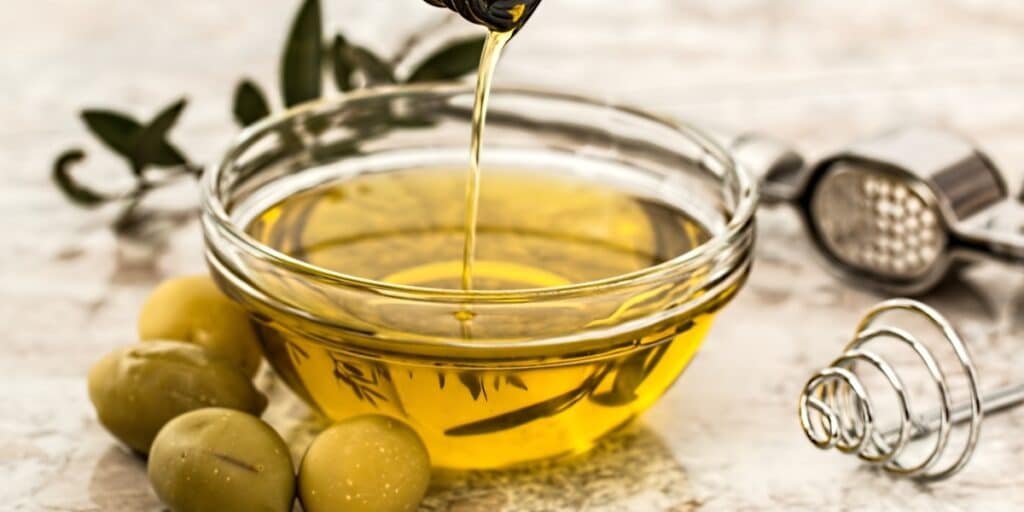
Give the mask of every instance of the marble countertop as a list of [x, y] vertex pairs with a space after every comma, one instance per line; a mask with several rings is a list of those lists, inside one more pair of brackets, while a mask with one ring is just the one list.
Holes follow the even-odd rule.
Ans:
[[[0, 511], [160, 511], [146, 483], [143, 463], [120, 449], [98, 425], [86, 395], [84, 376], [92, 361], [113, 347], [133, 342], [136, 311], [149, 290], [162, 278], [203, 269], [197, 223], [185, 216], [162, 248], [120, 241], [107, 227], [113, 212], [76, 210], [65, 202], [48, 179], [54, 156], [73, 144], [91, 151], [80, 172], [99, 180], [118, 180], [121, 163], [97, 147], [75, 116], [83, 106], [111, 106], [146, 117], [184, 92], [192, 102], [173, 138], [199, 161], [211, 161], [235, 133], [227, 105], [237, 79], [250, 75], [272, 89], [281, 42], [295, 2], [178, 2], [91, 0], [0, 1], [0, 92], [0, 230], [6, 233], [0, 257], [0, 324], [3, 328], [0, 376]], [[858, 2], [781, 0], [560, 0], [546, 3], [511, 49], [499, 73], [498, 82], [557, 87], [697, 120], [761, 130], [792, 141], [811, 157], [888, 126], [918, 122], [958, 128], [981, 142], [1017, 185], [1024, 169], [1024, 4], [1013, 0], [863, 0]], [[423, 508], [432, 511], [533, 511], [942, 510], [1010, 510], [1024, 507], [1024, 409], [988, 419], [974, 461], [954, 480], [929, 486], [893, 479], [834, 452], [818, 452], [802, 437], [795, 416], [796, 398], [807, 376], [837, 355], [863, 311], [883, 297], [842, 286], [813, 262], [812, 250], [791, 210], [762, 210], [757, 265], [745, 290], [721, 315], [698, 359], [672, 390], [633, 430], [603, 445], [590, 457], [533, 473], [468, 474], [433, 489]], [[956, 321], [976, 354], [986, 388], [1008, 383], [1024, 373], [1024, 282], [1019, 269], [988, 265], [976, 268], [924, 298]], [[410, 31], [436, 21], [437, 12], [400, 5], [418, 0], [325, 0], [328, 24], [381, 51], [394, 51]], [[297, 430], [296, 405], [284, 400], [274, 414], [279, 428]], [[185, 189], [174, 200], [186, 205], [193, 195]]]

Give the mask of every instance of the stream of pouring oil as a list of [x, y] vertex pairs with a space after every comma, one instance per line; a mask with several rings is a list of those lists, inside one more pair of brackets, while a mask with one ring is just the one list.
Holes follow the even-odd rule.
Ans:
[[466, 186], [463, 261], [461, 281], [463, 290], [471, 290], [473, 286], [473, 267], [476, 248], [476, 234], [480, 203], [481, 155], [488, 103], [494, 73], [504, 48], [513, 35], [514, 31], [500, 32], [491, 30], [487, 37], [479, 65], [472, 122], [472, 131], [470, 163]]

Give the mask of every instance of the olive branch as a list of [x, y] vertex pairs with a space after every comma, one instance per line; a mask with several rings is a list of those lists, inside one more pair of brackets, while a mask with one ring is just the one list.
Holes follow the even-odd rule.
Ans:
[[[411, 67], [411, 71], [399, 78], [395, 70], [421, 40], [421, 33], [410, 37], [393, 60], [386, 60], [368, 48], [351, 42], [340, 33], [325, 39], [320, 0], [303, 0], [291, 26], [282, 54], [279, 72], [281, 103], [286, 108], [323, 97], [326, 81], [342, 94], [375, 85], [443, 81], [458, 79], [475, 70], [483, 44], [483, 36], [450, 41]], [[123, 159], [133, 179], [133, 185], [123, 190], [107, 190], [82, 181], [75, 170], [86, 158], [86, 152], [78, 147], [65, 150], [54, 161], [51, 178], [64, 196], [74, 205], [88, 209], [114, 204], [119, 205], [120, 211], [112, 226], [120, 234], [131, 234], [152, 216], [140, 214], [140, 207], [148, 195], [182, 177], [199, 178], [204, 167], [195, 163], [171, 139], [172, 131], [188, 105], [187, 98], [181, 98], [160, 110], [145, 123], [126, 113], [104, 108], [89, 108], [81, 111], [81, 118], [88, 130], [108, 149]], [[272, 107], [261, 87], [252, 79], [244, 78], [235, 87], [232, 113], [235, 120], [243, 128], [271, 115]]]

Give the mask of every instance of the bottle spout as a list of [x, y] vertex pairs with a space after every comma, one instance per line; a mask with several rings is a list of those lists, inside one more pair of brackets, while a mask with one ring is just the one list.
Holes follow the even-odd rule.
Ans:
[[469, 21], [499, 32], [518, 31], [527, 21], [539, 5], [541, 0], [425, 0], [428, 4], [449, 9], [459, 14]]

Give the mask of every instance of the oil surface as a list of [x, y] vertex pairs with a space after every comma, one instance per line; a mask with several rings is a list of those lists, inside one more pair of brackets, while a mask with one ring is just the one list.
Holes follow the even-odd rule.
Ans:
[[[481, 208], [477, 227], [475, 288], [493, 290], [553, 287], [617, 276], [656, 265], [685, 252], [707, 240], [708, 232], [683, 212], [654, 201], [624, 194], [606, 185], [537, 171], [491, 170], [481, 185]], [[465, 229], [462, 204], [465, 171], [458, 169], [418, 169], [365, 175], [349, 181], [316, 188], [288, 197], [250, 222], [248, 230], [258, 240], [282, 252], [328, 270], [384, 282], [434, 288], [461, 289], [462, 243]]]
[[[560, 454], [582, 452], [603, 435], [632, 418], [663, 393], [691, 359], [710, 324], [710, 313], [675, 318], [631, 335], [646, 347], [621, 354], [524, 369], [511, 367], [480, 368], [479, 362], [434, 364], [398, 358], [367, 358], [342, 349], [350, 335], [340, 330], [314, 337], [294, 328], [285, 328], [272, 314], [264, 321], [263, 336], [267, 357], [289, 384], [330, 418], [339, 419], [372, 412], [393, 415], [412, 425], [423, 437], [437, 466], [453, 468], [499, 467]], [[683, 212], [660, 203], [627, 194], [601, 183], [539, 171], [489, 169], [480, 189], [482, 207], [478, 215], [474, 288], [493, 290], [544, 288], [617, 276], [664, 262], [706, 241], [710, 233]], [[322, 268], [389, 283], [458, 290], [462, 287], [465, 169], [417, 169], [365, 175], [294, 194], [264, 211], [249, 224], [248, 232], [263, 244]], [[582, 316], [612, 322], [630, 309], [650, 307], [679, 298], [680, 287], [668, 285], [612, 304], [582, 301], [538, 321], [528, 311], [519, 315], [511, 304], [505, 321], [492, 320], [487, 312], [465, 307], [471, 315], [435, 315], [414, 311], [377, 322], [362, 335], [391, 340], [419, 339], [425, 331], [474, 340], [507, 335], [510, 329], [524, 337]], [[367, 311], [386, 310], [386, 297]]]

